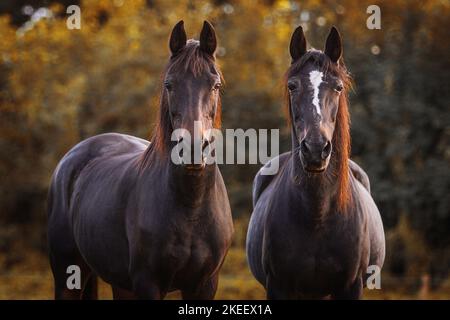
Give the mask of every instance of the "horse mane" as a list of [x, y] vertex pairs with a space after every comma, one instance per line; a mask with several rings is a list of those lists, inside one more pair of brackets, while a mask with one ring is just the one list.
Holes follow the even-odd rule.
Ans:
[[351, 146], [350, 127], [350, 118], [348, 106], [348, 92], [352, 87], [352, 80], [349, 74], [342, 57], [338, 64], [332, 62], [326, 54], [319, 50], [311, 49], [295, 62], [293, 62], [284, 77], [285, 102], [288, 124], [291, 125], [290, 112], [290, 101], [287, 86], [287, 81], [290, 76], [299, 72], [302, 67], [308, 62], [314, 62], [325, 74], [329, 72], [338, 77], [343, 83], [343, 90], [340, 96], [335, 128], [332, 140], [333, 145], [331, 169], [332, 169], [328, 178], [337, 181], [338, 186], [337, 203], [338, 208], [342, 213], [351, 201], [349, 162]]
[[[201, 50], [199, 41], [190, 39], [182, 50], [175, 55], [172, 55], [163, 73], [162, 80], [168, 72], [191, 72], [196, 78], [205, 72], [210, 71], [216, 72], [224, 83], [222, 74], [215, 62], [215, 58]], [[141, 166], [145, 166], [149, 164], [151, 154], [156, 153], [163, 157], [167, 156], [171, 140], [172, 128], [170, 118], [168, 101], [162, 85], [160, 91], [159, 108], [156, 126], [153, 134], [150, 140], [151, 142], [144, 154], [141, 160]], [[221, 128], [221, 100], [219, 95], [216, 114], [213, 124], [214, 128]]]

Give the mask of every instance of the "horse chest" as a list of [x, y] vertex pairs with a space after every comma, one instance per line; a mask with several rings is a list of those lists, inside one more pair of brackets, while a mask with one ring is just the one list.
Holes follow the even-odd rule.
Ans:
[[347, 230], [343, 228], [338, 231], [333, 227], [334, 232], [331, 234], [326, 226], [321, 230], [311, 230], [293, 225], [292, 229], [284, 227], [284, 234], [283, 238], [277, 238], [269, 237], [270, 250], [265, 251], [269, 253], [270, 266], [273, 273], [283, 279], [288, 275], [292, 285], [296, 291], [313, 292], [311, 291], [326, 292], [329, 288], [338, 286], [355, 276], [359, 268], [361, 255], [360, 248], [360, 243], [361, 239], [357, 235], [356, 230]]
[[[160, 254], [159, 258], [155, 259], [162, 269], [171, 270], [175, 282], [184, 282], [187, 280], [198, 278], [202, 275], [210, 275], [215, 270], [222, 260], [226, 246], [226, 240], [214, 226], [204, 227], [203, 223], [208, 224], [205, 220], [201, 225], [179, 225], [177, 229], [164, 233], [168, 235], [161, 244], [158, 250]], [[188, 273], [189, 277], [185, 277]]]
[[220, 263], [222, 257], [214, 247], [203, 238], [199, 238], [184, 243], [177, 251], [173, 251], [169, 260], [167, 260], [174, 270], [173, 281], [173, 287], [183, 287], [199, 281], [200, 279], [209, 277], [215, 270]]
[[307, 248], [304, 246], [300, 246], [295, 250], [298, 254], [295, 258], [291, 258], [291, 261], [286, 264], [292, 267], [291, 268], [290, 273], [297, 271], [298, 276], [296, 277], [300, 284], [306, 284], [315, 283], [316, 287], [320, 283], [328, 283], [335, 280], [339, 277], [351, 273], [352, 265], [347, 262], [349, 261], [340, 254], [341, 250], [327, 243], [321, 243], [320, 245]]

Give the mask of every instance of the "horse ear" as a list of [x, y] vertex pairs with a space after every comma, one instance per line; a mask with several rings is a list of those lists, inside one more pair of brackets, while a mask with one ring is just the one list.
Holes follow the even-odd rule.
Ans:
[[342, 44], [341, 37], [337, 29], [333, 26], [331, 29], [326, 41], [325, 48], [325, 53], [333, 62], [337, 63], [341, 57], [342, 55]]
[[213, 27], [209, 22], [205, 20], [201, 31], [200, 38], [200, 49], [204, 52], [212, 56], [214, 56], [215, 51], [217, 46], [217, 43], [215, 31]]
[[292, 59], [292, 63], [296, 61], [302, 57], [306, 52], [306, 41], [303, 30], [301, 26], [300, 26], [295, 29], [295, 30], [292, 35], [290, 43], [290, 54]]
[[169, 45], [172, 55], [174, 55], [179, 52], [179, 51], [185, 47], [187, 39], [186, 33], [184, 27], [184, 20], [180, 20], [174, 27], [171, 34], [170, 38]]

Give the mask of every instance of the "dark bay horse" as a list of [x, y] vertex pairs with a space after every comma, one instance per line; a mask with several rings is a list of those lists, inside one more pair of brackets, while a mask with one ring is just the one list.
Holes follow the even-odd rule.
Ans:
[[[55, 297], [61, 299], [96, 298], [96, 276], [100, 277], [112, 286], [114, 298], [163, 299], [168, 292], [180, 289], [184, 299], [213, 299], [217, 288], [218, 273], [231, 242], [233, 227], [229, 201], [222, 177], [216, 164], [197, 164], [175, 165], [171, 160], [170, 153], [174, 143], [170, 137], [173, 130], [183, 128], [192, 133], [195, 121], [201, 121], [204, 131], [220, 125], [220, 102], [219, 89], [222, 77], [215, 63], [216, 38], [214, 28], [205, 20], [199, 41], [187, 39], [182, 20], [173, 29], [170, 39], [171, 58], [165, 71], [160, 107], [159, 123], [151, 142], [127, 135], [112, 133], [95, 136], [81, 142], [71, 149], [60, 162], [54, 172], [48, 198], [48, 235], [51, 265], [54, 277]], [[81, 270], [82, 288], [70, 290], [66, 285], [67, 267], [76, 264]], [[205, 134], [203, 144], [209, 144]]]
[[327, 39], [324, 52], [312, 49], [308, 51], [302, 28], [298, 27], [293, 34], [290, 46], [292, 62], [286, 76], [287, 98], [291, 125], [292, 150], [279, 156], [280, 169], [276, 175], [270, 176], [258, 173], [254, 180], [253, 193], [253, 210], [247, 236], [247, 256], [252, 273], [267, 290], [267, 297], [271, 299], [323, 298], [346, 299], [360, 299], [367, 276], [367, 267], [374, 264], [381, 270], [385, 254], [385, 243], [383, 226], [379, 212], [370, 194], [369, 180], [365, 172], [355, 163], [349, 159], [350, 146], [349, 117], [347, 105], [347, 91], [351, 82], [343, 62], [341, 38], [337, 30], [333, 27]]

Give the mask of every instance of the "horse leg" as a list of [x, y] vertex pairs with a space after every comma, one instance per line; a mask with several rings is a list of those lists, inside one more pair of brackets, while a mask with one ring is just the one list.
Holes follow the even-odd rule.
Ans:
[[[61, 197], [55, 197], [54, 190], [57, 186], [52, 186], [49, 196], [49, 205], [48, 210], [49, 214], [48, 231], [48, 242], [50, 263], [54, 279], [55, 299], [77, 299], [91, 298], [93, 299], [97, 297], [97, 286], [95, 276], [90, 268], [84, 260], [75, 241], [72, 228], [69, 220], [67, 203], [65, 203]], [[82, 294], [85, 289], [87, 294]]]
[[217, 289], [219, 276], [216, 274], [199, 286], [195, 288], [189, 288], [181, 290], [182, 292], [182, 296], [183, 300], [210, 300], [214, 299]]
[[82, 299], [85, 300], [97, 300], [98, 298], [98, 286], [97, 277], [95, 273], [91, 272], [91, 274], [87, 277], [82, 293]]
[[133, 300], [137, 299], [137, 296], [131, 291], [123, 289], [119, 287], [113, 286], [111, 286], [113, 294], [113, 299], [116, 300]]
[[358, 276], [354, 283], [347, 287], [334, 293], [332, 297], [336, 300], [357, 300], [362, 298], [363, 287], [362, 278], [361, 276]]
[[163, 300], [167, 292], [163, 292], [157, 285], [152, 283], [153, 284], [150, 284], [140, 285], [136, 287], [136, 295], [138, 299], [147, 300]]
[[279, 287], [275, 283], [270, 275], [268, 275], [266, 279], [266, 287], [267, 293], [266, 293], [268, 301], [269, 300], [288, 300], [290, 297], [290, 295]]
[[81, 298], [81, 290], [77, 289], [68, 289], [66, 283], [66, 279], [64, 278], [60, 279], [55, 277], [54, 282], [54, 294], [55, 300], [80, 300]]
[[[83, 260], [77, 251], [71, 251], [73, 252], [61, 254], [63, 253], [52, 254], [50, 258], [51, 265], [54, 278], [55, 299], [60, 300], [77, 300], [84, 299], [83, 292], [87, 285], [88, 286], [89, 296], [94, 297], [94, 288], [96, 292], [96, 279], [92, 280], [92, 271]], [[80, 267], [80, 288], [69, 288], [68, 283], [69, 277], [76, 275], [68, 272], [68, 267], [74, 265]]]
[[165, 295], [167, 294], [167, 290], [163, 288], [158, 282], [153, 280], [144, 274], [143, 276], [137, 276], [133, 281], [133, 291], [137, 298], [137, 299], [150, 300], [160, 300], [164, 299]]

